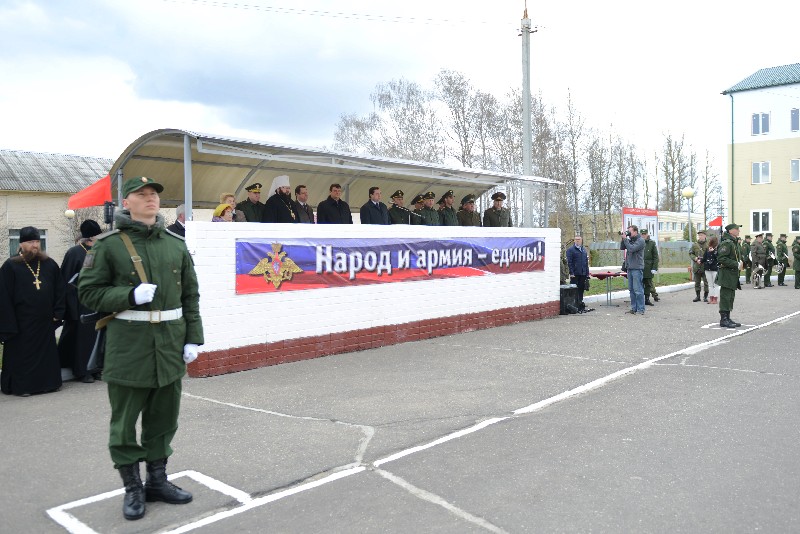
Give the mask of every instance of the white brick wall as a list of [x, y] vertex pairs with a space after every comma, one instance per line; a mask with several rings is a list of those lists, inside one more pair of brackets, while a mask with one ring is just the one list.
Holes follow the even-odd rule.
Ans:
[[[191, 221], [187, 223], [187, 245], [194, 258], [201, 294], [201, 309], [206, 343], [200, 350], [210, 351], [401, 323], [555, 301], [559, 300], [559, 279], [560, 230], [547, 228], [477, 228], [408, 226], [308, 225], [242, 223], [215, 223]], [[281, 238], [404, 237], [414, 238], [435, 236], [440, 238], [491, 236], [545, 237], [545, 271], [502, 275], [416, 281], [245, 295], [235, 294], [235, 239], [240, 238], [269, 238], [280, 242]]]

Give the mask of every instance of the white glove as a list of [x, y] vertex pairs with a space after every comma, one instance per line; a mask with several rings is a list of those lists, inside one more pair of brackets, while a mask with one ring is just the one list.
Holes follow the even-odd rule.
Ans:
[[198, 345], [196, 344], [189, 343], [184, 345], [183, 358], [186, 364], [193, 362], [198, 356]]
[[134, 289], [134, 300], [137, 305], [140, 305], [152, 302], [154, 298], [154, 294], [158, 285], [142, 283]]
[[654, 269], [652, 271], [651, 269], [651, 274], [656, 274], [658, 271]]

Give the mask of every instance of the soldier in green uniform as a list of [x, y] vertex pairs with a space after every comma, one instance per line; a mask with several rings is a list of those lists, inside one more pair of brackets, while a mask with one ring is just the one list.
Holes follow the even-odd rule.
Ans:
[[[760, 233], [755, 236], [755, 241], [751, 244], [750, 253], [753, 275], [752, 280], [755, 285], [756, 278], [759, 278], [759, 282], [756, 286], [757, 290], [764, 287], [764, 281], [763, 279], [766, 267], [766, 248], [763, 243], [764, 233]], [[757, 277], [755, 274], [759, 273]]]
[[764, 287], [772, 287], [771, 278], [773, 268], [776, 262], [775, 247], [772, 242], [773, 234], [771, 233], [766, 233], [765, 236], [764, 244], [766, 251], [766, 271], [764, 275]]
[[459, 226], [459, 223], [456, 210], [453, 206], [454, 204], [454, 193], [452, 190], [448, 190], [443, 196], [444, 206], [440, 211], [440, 226]]
[[469, 194], [462, 198], [461, 203], [461, 208], [457, 214], [458, 221], [460, 226], [472, 226], [481, 227], [481, 219], [479, 214], [475, 210], [475, 195]]
[[[170, 444], [177, 430], [181, 393], [181, 379], [186, 371], [186, 364], [197, 358], [198, 346], [204, 343], [202, 323], [199, 312], [199, 290], [193, 262], [182, 238], [164, 230], [164, 218], [158, 214], [163, 186], [150, 178], [140, 177], [127, 180], [123, 185], [123, 208], [115, 214], [116, 230], [97, 236], [95, 245], [87, 254], [79, 280], [79, 298], [90, 309], [117, 314], [107, 324], [105, 359], [103, 378], [107, 385], [111, 411], [109, 448], [114, 467], [118, 469], [125, 486], [123, 514], [126, 519], [139, 519], [145, 514], [145, 500], [181, 504], [191, 502], [192, 495], [169, 482], [166, 473], [167, 458], [173, 453]], [[142, 485], [139, 469], [140, 461], [146, 461], [147, 481]], [[141, 444], [137, 443], [136, 423], [141, 414]]]
[[247, 222], [262, 222], [265, 206], [260, 200], [262, 184], [258, 183], [253, 183], [245, 188], [248, 195], [248, 199], [238, 203], [235, 208], [237, 212], [243, 213]]
[[493, 206], [484, 212], [483, 225], [485, 227], [511, 227], [513, 226], [509, 209], [503, 207], [503, 202], [506, 198], [505, 194], [501, 192], [497, 192], [492, 195]]
[[701, 283], [702, 283], [704, 292], [703, 301], [707, 302], [709, 290], [707, 281], [704, 274], [704, 265], [703, 260], [705, 252], [707, 248], [706, 233], [703, 229], [697, 232], [697, 241], [693, 243], [689, 253], [692, 263], [692, 271], [695, 283], [696, 298], [692, 302], [700, 302]]
[[793, 256], [794, 261], [793, 268], [795, 272], [794, 277], [795, 282], [794, 287], [796, 289], [800, 289], [800, 236], [796, 236], [791, 248]]
[[412, 218], [411, 220], [413, 225], [419, 225], [424, 224], [422, 218], [421, 211], [424, 206], [423, 195], [420, 194], [415, 197], [412, 202], [414, 206], [413, 212], [417, 216]]
[[419, 214], [422, 218], [418, 224], [433, 226], [440, 226], [440, 220], [438, 211], [433, 208], [435, 198], [435, 194], [432, 192], [428, 192], [423, 195], [423, 207], [419, 212]]
[[751, 239], [751, 235], [744, 235], [744, 241], [741, 246], [741, 256], [745, 270], [745, 280], [746, 284], [751, 284], [752, 262], [750, 258], [751, 245], [750, 243]]
[[403, 206], [404, 202], [404, 194], [402, 190], [396, 190], [391, 197], [392, 204], [388, 211], [389, 211], [390, 221], [391, 224], [412, 224], [411, 219], [413, 217], [412, 212]]
[[644, 257], [643, 284], [644, 288], [645, 305], [654, 305], [650, 298], [651, 293], [656, 302], [660, 300], [654, 282], [654, 277], [659, 267], [659, 258], [658, 249], [656, 243], [650, 239], [648, 228], [642, 228], [641, 233], [645, 240]]
[[784, 282], [786, 273], [786, 271], [789, 267], [788, 247], [786, 243], [787, 239], [787, 234], [780, 234], [779, 239], [775, 247], [776, 249], [776, 263], [782, 265], [781, 271], [778, 275], [778, 286], [787, 286]]
[[735, 298], [735, 291], [741, 288], [739, 281], [739, 272], [742, 266], [739, 247], [736, 241], [739, 233], [739, 225], [732, 223], [725, 227], [726, 231], [723, 235], [718, 248], [717, 258], [718, 266], [717, 283], [720, 287], [719, 313], [721, 317], [720, 326], [724, 328], [735, 328], [742, 325], [732, 320], [730, 316]]

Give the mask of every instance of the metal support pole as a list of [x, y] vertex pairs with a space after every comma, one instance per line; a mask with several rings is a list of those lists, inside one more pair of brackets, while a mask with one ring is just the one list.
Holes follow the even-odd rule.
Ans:
[[[532, 172], [531, 110], [530, 105], [531, 100], [530, 81], [530, 44], [531, 22], [527, 15], [526, 7], [521, 24], [522, 50], [522, 96], [523, 130], [522, 146], [523, 150], [523, 175], [530, 176]], [[533, 227], [533, 193], [531, 187], [523, 187], [523, 205], [522, 214], [523, 220], [521, 226], [526, 227]]]
[[185, 220], [189, 221], [193, 220], [192, 206], [193, 202], [192, 193], [192, 167], [191, 140], [189, 135], [184, 135], [184, 192], [185, 216]]

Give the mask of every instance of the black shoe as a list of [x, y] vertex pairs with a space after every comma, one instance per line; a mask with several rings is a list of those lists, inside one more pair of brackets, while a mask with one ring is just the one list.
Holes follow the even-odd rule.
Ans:
[[660, 301], [660, 297], [658, 295], [654, 295], [653, 299], [655, 302], [659, 302]]
[[94, 383], [95, 381], [94, 377], [92, 375], [88, 374], [80, 378], [80, 381], [83, 383]]
[[783, 283], [779, 283], [778, 286], [787, 286], [787, 284]]
[[721, 318], [720, 323], [721, 328], [736, 328], [737, 323], [731, 321], [729, 316], [729, 312], [722, 312], [721, 310], [720, 314]]
[[652, 302], [648, 299], [645, 300], [645, 305], [654, 306], [653, 302]]
[[167, 457], [153, 462], [147, 462], [147, 478], [145, 486], [146, 499], [148, 502], [161, 501], [170, 504], [186, 504], [192, 501], [193, 497], [191, 493], [184, 490], [168, 481], [166, 471]]
[[125, 493], [123, 505], [123, 514], [126, 520], [137, 520], [144, 516], [145, 512], [145, 503], [144, 488], [141, 481], [139, 471], [139, 462], [120, 466], [118, 470], [125, 486]]
[[691, 302], [700, 302], [701, 299], [699, 295]]

